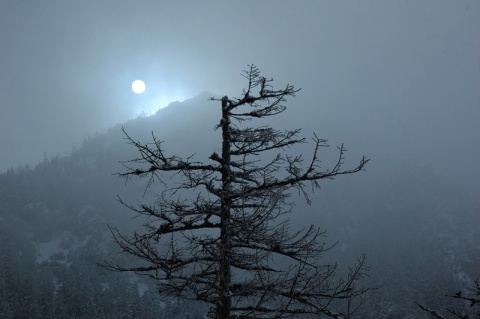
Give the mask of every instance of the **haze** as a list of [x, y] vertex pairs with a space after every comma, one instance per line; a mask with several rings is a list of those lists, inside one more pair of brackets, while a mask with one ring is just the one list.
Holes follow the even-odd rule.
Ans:
[[[203, 91], [221, 95], [238, 94], [243, 84], [238, 74], [249, 63], [257, 65], [264, 73], [302, 88], [295, 105], [303, 113], [301, 120], [310, 121], [309, 110], [315, 108], [315, 114], [336, 119], [342, 127], [342, 136], [328, 134], [339, 139], [359, 138], [376, 152], [392, 152], [395, 157], [435, 166], [471, 189], [479, 189], [480, 185], [473, 176], [479, 176], [480, 84], [480, 4], [475, 1], [429, 1], [415, 2], [393, 1], [343, 2], [291, 1], [250, 3], [184, 1], [177, 3], [150, 1], [79, 1], [73, 2], [1, 1], [0, 6], [0, 147], [2, 151], [0, 171], [23, 164], [33, 165], [45, 157], [67, 154], [85, 138], [143, 113], [148, 115], [172, 101], [188, 99]], [[135, 78], [142, 78], [151, 89], [142, 96], [134, 95], [129, 88]]]
[[[263, 124], [276, 128], [301, 129], [307, 139], [314, 133], [333, 147], [321, 149], [322, 168], [337, 159], [335, 146], [344, 143], [347, 149], [345, 167], [352, 167], [364, 155], [371, 159], [364, 172], [321, 182], [322, 189], [311, 196], [311, 207], [299, 199], [292, 213], [292, 227], [303, 227], [311, 222], [328, 231], [328, 241], [340, 243], [328, 257], [344, 266], [366, 252], [373, 282], [386, 284], [367, 301], [366, 317], [395, 318], [421, 311], [412, 301], [443, 309], [445, 294], [466, 288], [479, 276], [480, 138], [480, 2], [476, 1], [181, 1], [128, 1], [124, 0], [86, 1], [28, 1], [0, 0], [0, 257], [0, 287], [4, 297], [0, 312], [28, 318], [46, 318], [39, 309], [46, 305], [59, 311], [93, 311], [91, 315], [71, 314], [75, 318], [98, 318], [99, 308], [115, 318], [135, 308], [146, 312], [146, 304], [164, 312], [146, 317], [184, 319], [185, 304], [166, 304], [160, 295], [143, 293], [155, 289], [150, 282], [105, 272], [97, 263], [118, 253], [106, 224], [130, 230], [142, 221], [115, 201], [117, 194], [128, 201], [151, 200], [158, 188], [144, 194], [145, 180], [126, 184], [111, 175], [122, 169], [119, 161], [133, 159], [135, 150], [125, 144], [120, 128], [123, 124], [132, 136], [148, 143], [152, 129], [171, 153], [186, 157], [196, 152], [195, 160], [208, 162], [212, 151], [218, 151], [219, 132], [212, 129], [220, 121], [219, 102], [207, 101], [210, 96], [240, 97], [246, 84], [240, 73], [252, 63], [279, 88], [291, 83], [302, 90], [287, 102], [287, 111]], [[132, 92], [131, 83], [140, 78], [148, 88], [142, 95]], [[284, 151], [308, 157], [312, 144]], [[179, 314], [176, 318], [165, 310], [174, 309]]]

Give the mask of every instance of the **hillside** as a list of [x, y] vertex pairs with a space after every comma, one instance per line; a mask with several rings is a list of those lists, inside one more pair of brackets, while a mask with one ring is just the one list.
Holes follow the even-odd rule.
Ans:
[[[136, 157], [135, 149], [125, 143], [122, 126], [134, 140], [150, 143], [152, 131], [164, 144], [167, 153], [188, 156], [194, 154], [198, 160], [207, 161], [210, 154], [219, 149], [219, 132], [212, 130], [220, 119], [218, 102], [208, 101], [209, 93], [203, 93], [193, 99], [173, 103], [149, 117], [134, 119], [88, 139], [68, 156], [48, 158], [32, 168], [27, 167], [9, 170], [0, 176], [0, 318], [201, 318], [205, 309], [200, 305], [184, 304], [157, 296], [152, 282], [145, 278], [109, 272], [97, 265], [106, 259], [128, 258], [119, 254], [110, 236], [108, 225], [130, 232], [143, 222], [117, 202], [117, 195], [128, 202], [153, 200], [159, 184], [144, 194], [147, 181], [133, 180], [127, 183], [114, 175], [123, 169], [121, 162]], [[295, 228], [313, 223], [328, 230], [326, 241], [338, 244], [325, 259], [339, 261], [341, 266], [345, 266], [365, 252], [371, 267], [370, 279], [372, 284], [383, 284], [382, 288], [372, 293], [358, 314], [362, 318], [427, 318], [412, 301], [424, 302], [433, 307], [445, 308], [444, 293], [466, 288], [480, 273], [480, 205], [436, 172], [413, 163], [375, 170], [375, 165], [382, 159], [374, 159], [367, 171], [355, 176], [327, 182], [320, 192], [312, 194], [313, 205], [306, 205], [300, 196], [292, 196], [297, 202], [292, 218]], [[268, 125], [287, 127], [293, 115], [289, 113]], [[336, 156], [334, 148], [324, 153], [326, 166]], [[299, 149], [287, 151], [308, 156], [309, 149], [307, 145]], [[305, 132], [315, 131], [315, 124], [309, 124]], [[355, 159], [356, 154], [347, 154], [348, 160]]]

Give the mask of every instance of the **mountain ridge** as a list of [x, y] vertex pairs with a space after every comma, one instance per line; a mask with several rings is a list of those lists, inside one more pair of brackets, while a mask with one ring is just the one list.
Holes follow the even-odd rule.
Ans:
[[[96, 264], [107, 258], [122, 258], [111, 239], [108, 229], [109, 225], [130, 232], [141, 224], [141, 219], [134, 219], [132, 213], [116, 201], [117, 195], [128, 202], [151, 201], [161, 186], [156, 184], [150, 193], [144, 195], [146, 181], [125, 181], [114, 175], [124, 169], [121, 162], [130, 160], [136, 156], [135, 148], [126, 144], [121, 127], [134, 139], [144, 143], [152, 143], [152, 133], [162, 141], [168, 155], [195, 156], [195, 160], [207, 160], [220, 140], [220, 132], [213, 130], [220, 120], [219, 101], [207, 101], [211, 94], [205, 92], [183, 102], [175, 102], [148, 117], [140, 117], [115, 126], [85, 141], [68, 156], [57, 156], [39, 163], [33, 168], [10, 169], [0, 176], [0, 313], [11, 313], [13, 317], [50, 318], [67, 314], [79, 318], [97, 318], [99, 309], [113, 317], [122, 312], [147, 318], [135, 304], [140, 304], [153, 313], [167, 313], [166, 308], [146, 306], [155, 290], [151, 282], [126, 277], [100, 269]], [[314, 198], [311, 207], [300, 200], [294, 208], [292, 228], [311, 223], [328, 227], [328, 241], [340, 243], [328, 258], [345, 265], [365, 251], [371, 260], [373, 282], [385, 282], [380, 294], [375, 292], [363, 317], [371, 318], [375, 310], [383, 318], [402, 318], [413, 313], [422, 318], [411, 300], [422, 302], [425, 296], [436, 305], [442, 305], [442, 296], [454, 289], [465, 287], [474, 277], [480, 263], [479, 231], [474, 226], [480, 224], [478, 204], [435, 173], [422, 167], [406, 166], [388, 175], [369, 174], [328, 182]], [[141, 294], [137, 292], [139, 285], [147, 285], [152, 293]], [[202, 309], [200, 305], [182, 305], [193, 313]], [[169, 303], [160, 296], [155, 299], [159, 306]], [[86, 297], [103, 303], [82, 304]], [[295, 152], [308, 155], [307, 147], [303, 147]], [[114, 288], [125, 292], [116, 296]], [[81, 293], [74, 291], [75, 284], [80, 287]], [[27, 296], [23, 302], [19, 295]], [[39, 282], [38, 276], [46, 279]]]

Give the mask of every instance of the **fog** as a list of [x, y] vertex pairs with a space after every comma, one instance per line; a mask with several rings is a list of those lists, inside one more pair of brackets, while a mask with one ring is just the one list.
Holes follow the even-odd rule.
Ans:
[[[220, 95], [236, 95], [243, 86], [239, 72], [252, 63], [282, 83], [291, 83], [302, 89], [294, 106], [302, 115], [299, 121], [335, 119], [342, 129], [327, 135], [341, 139], [357, 137], [377, 151], [382, 152], [387, 148], [403, 160], [413, 160], [435, 166], [471, 189], [480, 189], [479, 184], [471, 177], [480, 175], [478, 145], [480, 109], [478, 84], [480, 80], [480, 41], [478, 37], [480, 6], [476, 1], [450, 1], [339, 3], [308, 1], [298, 4], [291, 2], [247, 4], [185, 1], [180, 4], [143, 1], [139, 4], [128, 1], [34, 2], [2, 1], [0, 5], [0, 101], [1, 171], [23, 164], [33, 165], [47, 156], [67, 154], [85, 138], [143, 113], [148, 115], [172, 101], [188, 99], [205, 90]], [[142, 78], [148, 86], [145, 95], [136, 95], [130, 89], [131, 81]], [[312, 111], [319, 117], [307, 116]]]
[[[306, 218], [340, 231], [331, 240], [345, 241], [345, 247], [355, 245], [355, 251], [383, 251], [387, 236], [402, 235], [405, 229], [436, 230], [449, 224], [443, 219], [422, 228], [431, 214], [416, 220], [418, 210], [436, 211], [443, 207], [448, 217], [458, 209], [467, 215], [454, 221], [459, 234], [469, 218], [477, 222], [480, 184], [480, 3], [476, 1], [364, 1], [360, 2], [294, 1], [231, 2], [197, 1], [176, 2], [107, 0], [103, 1], [24, 1], [2, 0], [0, 4], [0, 169], [6, 201], [0, 203], [0, 222], [9, 220], [7, 207], [21, 207], [22, 214], [40, 210], [46, 215], [59, 213], [62, 203], [86, 214], [113, 213], [116, 193], [142, 196], [124, 190], [122, 181], [113, 182], [110, 175], [119, 168], [117, 163], [130, 153], [116, 150], [101, 156], [94, 152], [116, 149], [123, 142], [119, 125], [130, 126], [133, 133], [144, 139], [152, 129], [169, 143], [173, 152], [207, 154], [215, 148], [212, 127], [219, 120], [218, 105], [206, 101], [209, 95], [239, 97], [246, 84], [240, 73], [250, 64], [255, 64], [266, 77], [273, 77], [276, 88], [291, 84], [302, 89], [287, 104], [288, 110], [268, 125], [303, 129], [302, 134], [308, 137], [314, 133], [334, 146], [344, 143], [347, 149], [346, 165], [353, 165], [363, 154], [371, 160], [360, 175], [327, 182], [313, 198], [314, 210], [300, 203], [299, 209]], [[103, 159], [102, 175], [71, 178], [82, 185], [93, 181], [99, 184], [87, 192], [79, 185], [68, 190], [60, 189], [64, 178], [52, 179], [51, 165], [66, 166], [70, 155], [81, 163]], [[133, 94], [130, 85], [136, 79], [144, 80], [147, 88], [144, 94]], [[388, 267], [373, 253], [372, 261], [380, 274], [387, 272]], [[113, 192], [108, 205], [100, 194], [103, 183]], [[27, 192], [43, 182], [52, 187], [35, 191], [30, 199]], [[67, 198], [53, 200], [52, 193], [67, 191]], [[39, 240], [52, 245], [63, 238], [45, 231], [56, 240]], [[409, 213], [401, 220], [396, 214], [400, 206]], [[325, 153], [326, 159], [336, 159], [333, 147]], [[410, 261], [422, 258], [420, 251], [404, 259]], [[205, 112], [191, 109], [195, 104], [205, 108]], [[345, 230], [349, 227], [362, 227], [363, 231]], [[405, 247], [391, 239], [401, 252]], [[11, 168], [19, 169], [13, 180]], [[320, 218], [313, 210], [326, 212]], [[29, 173], [35, 181], [28, 184]]]

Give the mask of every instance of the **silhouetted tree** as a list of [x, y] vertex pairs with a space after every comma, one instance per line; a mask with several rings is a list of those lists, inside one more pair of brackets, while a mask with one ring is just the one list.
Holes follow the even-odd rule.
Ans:
[[[289, 190], [296, 189], [309, 201], [306, 189], [308, 182], [315, 188], [319, 187], [318, 181], [361, 171], [369, 160], [363, 157], [354, 169], [343, 170], [345, 148], [340, 145], [337, 162], [329, 169], [322, 169], [319, 157], [320, 147], [327, 146], [326, 141], [314, 136], [313, 155], [305, 162], [303, 155], [287, 155], [286, 149], [307, 141], [299, 136], [300, 129], [282, 131], [266, 126], [251, 127], [244, 125], [253, 119], [262, 119], [282, 113], [285, 109], [286, 98], [298, 92], [291, 84], [280, 90], [272, 88], [272, 80], [261, 76], [257, 67], [251, 66], [241, 74], [249, 81], [240, 98], [210, 98], [221, 103], [221, 120], [215, 129], [222, 130], [222, 154], [213, 153], [209, 158], [212, 163], [195, 162], [192, 157], [185, 158], [165, 155], [162, 143], [154, 135], [151, 143], [143, 144], [134, 140], [124, 131], [127, 141], [138, 150], [140, 156], [125, 163], [126, 172], [118, 174], [128, 180], [133, 177], [148, 177], [148, 188], [156, 179], [165, 184], [165, 190], [159, 195], [155, 205], [141, 203], [133, 206], [120, 201], [135, 212], [146, 217], [143, 232], [126, 235], [111, 227], [113, 236], [122, 251], [143, 261], [137, 266], [126, 266], [106, 260], [104, 267], [116, 271], [131, 271], [148, 275], [157, 280], [159, 293], [188, 300], [197, 300], [213, 305], [210, 317], [216, 319], [239, 318], [278, 318], [306, 314], [321, 314], [336, 318], [348, 317], [353, 310], [352, 298], [365, 293], [368, 289], [359, 284], [366, 271], [364, 255], [346, 276], [340, 276], [336, 264], [321, 264], [322, 254], [332, 248], [319, 240], [325, 233], [312, 225], [300, 231], [291, 232], [286, 214], [290, 213]], [[165, 183], [167, 171], [178, 177], [173, 186]], [[341, 309], [338, 302], [346, 303]]]
[[[468, 291], [458, 291], [454, 294], [446, 295], [447, 297], [462, 301], [463, 301], [466, 306], [464, 311], [453, 307], [449, 307], [445, 310], [454, 318], [467, 319], [480, 319], [480, 280], [476, 280], [473, 284]], [[427, 312], [435, 318], [442, 319], [448, 318], [436, 310], [415, 302], [421, 309]]]

